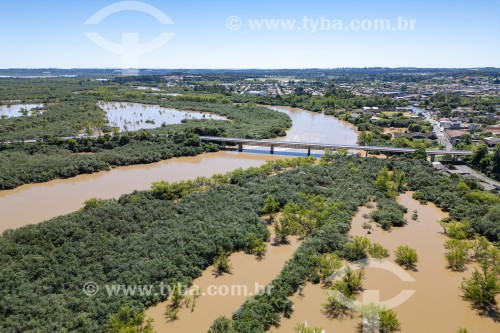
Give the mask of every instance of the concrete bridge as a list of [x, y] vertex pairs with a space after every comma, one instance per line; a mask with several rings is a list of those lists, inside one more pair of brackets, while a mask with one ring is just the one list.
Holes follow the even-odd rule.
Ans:
[[[369, 152], [380, 152], [387, 155], [392, 154], [414, 153], [417, 149], [411, 148], [381, 147], [382, 146], [366, 146], [339, 144], [310, 143], [273, 140], [263, 140], [251, 139], [235, 138], [208, 136], [200, 136], [200, 139], [206, 142], [220, 143], [224, 148], [226, 145], [233, 146], [238, 146], [238, 151], [242, 151], [244, 145], [270, 147], [270, 153], [273, 154], [276, 147], [284, 148], [307, 149], [307, 155], [311, 156], [311, 150], [335, 150], [343, 148], [350, 150], [360, 151], [364, 151], [367, 156]], [[458, 151], [436, 150], [426, 150], [426, 154], [431, 157], [432, 162], [436, 155], [450, 155], [455, 158], [459, 156], [465, 156], [472, 155], [473, 151]]]

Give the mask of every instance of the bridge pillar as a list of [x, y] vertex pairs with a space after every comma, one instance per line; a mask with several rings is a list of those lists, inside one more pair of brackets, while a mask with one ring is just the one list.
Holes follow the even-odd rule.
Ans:
[[430, 158], [431, 162], [434, 162], [435, 160], [435, 155], [431, 155]]
[[242, 143], [238, 143], [238, 152], [242, 152], [243, 150], [243, 144]]
[[222, 141], [221, 144], [221, 146], [224, 150], [226, 147], [226, 142]]
[[365, 157], [368, 157], [368, 151], [365, 151]]
[[273, 154], [274, 154], [274, 145], [271, 145], [270, 148], [270, 153]]
[[308, 147], [307, 156], [311, 156], [311, 149], [312, 148]]
[[386, 152], [386, 159], [390, 159], [389, 158], [390, 153], [388, 152]]

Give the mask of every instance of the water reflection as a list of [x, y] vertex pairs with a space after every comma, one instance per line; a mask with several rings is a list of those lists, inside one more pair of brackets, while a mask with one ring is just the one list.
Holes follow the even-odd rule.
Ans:
[[99, 103], [99, 106], [106, 111], [109, 123], [111, 127], [117, 127], [122, 131], [134, 131], [142, 129], [150, 129], [173, 124], [179, 124], [185, 119], [225, 120], [225, 118], [214, 114], [189, 111], [180, 111], [175, 109], [162, 107], [158, 105], [152, 105], [136, 103], [112, 102], [108, 103]]
[[0, 105], [0, 119], [7, 118], [26, 116], [32, 116], [38, 114], [42, 114], [44, 111], [39, 109], [43, 107], [43, 104], [16, 104], [12, 105]]

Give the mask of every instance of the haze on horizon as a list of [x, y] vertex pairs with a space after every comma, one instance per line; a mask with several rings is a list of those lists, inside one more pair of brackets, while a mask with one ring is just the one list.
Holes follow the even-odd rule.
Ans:
[[[262, 0], [233, 2], [226, 0], [211, 1], [189, 0], [177, 3], [156, 0], [136, 1], [107, 0], [70, 2], [61, 0], [36, 1], [32, 0], [0, 0], [0, 68], [202, 68], [225, 69], [259, 68], [263, 69], [296, 68], [383, 67], [457, 68], [500, 67], [500, 19], [500, 2], [493, 0], [463, 0], [438, 2], [428, 0], [404, 2], [387, 0], [323, 1], [314, 0], [304, 3], [291, 3], [281, 0], [271, 2]], [[149, 42], [163, 34], [170, 34], [161, 41], [133, 59], [124, 59], [123, 54], [129, 55], [138, 50], [130, 49], [113, 53], [109, 44], [135, 43], [141, 45]], [[116, 12], [108, 11], [89, 24], [89, 19], [111, 4]], [[108, 46], [99, 45], [88, 36], [89, 32], [107, 42]], [[390, 28], [379, 29], [374, 26], [381, 21], [390, 22]], [[136, 9], [155, 8], [155, 13]]]

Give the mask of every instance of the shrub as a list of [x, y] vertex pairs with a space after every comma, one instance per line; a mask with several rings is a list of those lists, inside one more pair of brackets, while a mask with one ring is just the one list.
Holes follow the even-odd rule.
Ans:
[[417, 251], [407, 246], [399, 246], [395, 251], [396, 262], [402, 266], [403, 266], [408, 269], [415, 269], [415, 265], [418, 261]]
[[346, 259], [351, 261], [363, 259], [367, 257], [367, 251], [370, 245], [370, 241], [368, 238], [364, 237], [355, 236], [351, 241], [345, 244], [343, 252], [343, 255]]
[[369, 248], [368, 252], [373, 258], [380, 259], [389, 257], [389, 251], [380, 244], [378, 243], [373, 243]]
[[308, 323], [298, 323], [294, 328], [294, 332], [297, 333], [320, 333], [324, 332], [324, 329], [321, 327], [310, 327], [306, 324]]

